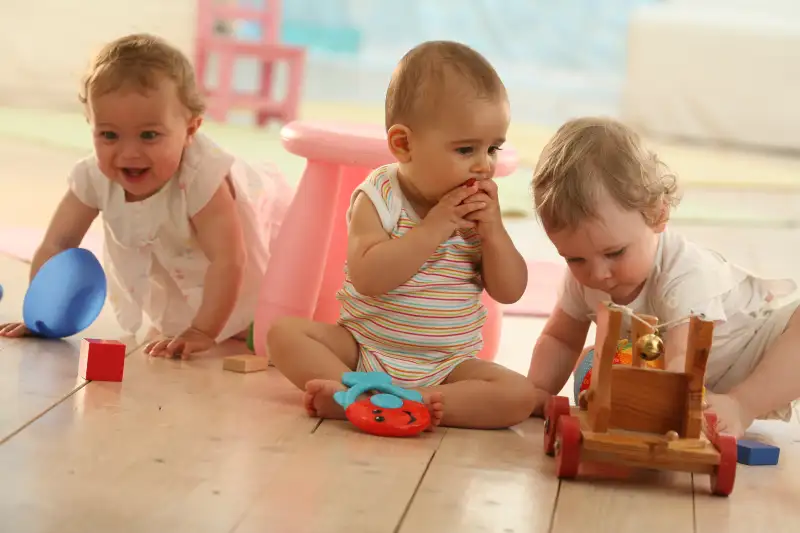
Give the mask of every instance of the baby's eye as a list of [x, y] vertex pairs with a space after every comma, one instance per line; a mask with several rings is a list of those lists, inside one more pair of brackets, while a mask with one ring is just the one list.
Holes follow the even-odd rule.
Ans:
[[611, 258], [617, 258], [625, 254], [626, 248], [622, 248], [618, 250], [607, 254], [606, 253], [606, 257]]
[[140, 134], [140, 137], [144, 140], [153, 140], [157, 138], [159, 134], [157, 132], [153, 131], [145, 131]]
[[101, 131], [99, 134], [100, 137], [106, 140], [116, 140], [118, 137], [116, 133], [111, 131]]
[[455, 150], [460, 154], [463, 155], [469, 155], [474, 152], [472, 147], [460, 147]]
[[583, 258], [566, 258], [566, 262], [569, 263], [579, 263], [584, 261]]
[[499, 146], [490, 146], [489, 149], [489, 154], [492, 155], [496, 154], [499, 151], [503, 149]]

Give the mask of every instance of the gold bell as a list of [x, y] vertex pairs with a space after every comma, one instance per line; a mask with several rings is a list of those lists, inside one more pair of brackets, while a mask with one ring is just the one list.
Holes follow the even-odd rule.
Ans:
[[664, 351], [664, 342], [657, 334], [651, 333], [642, 336], [637, 341], [637, 347], [639, 350], [641, 358], [647, 361], [652, 361], [657, 359], [663, 355]]

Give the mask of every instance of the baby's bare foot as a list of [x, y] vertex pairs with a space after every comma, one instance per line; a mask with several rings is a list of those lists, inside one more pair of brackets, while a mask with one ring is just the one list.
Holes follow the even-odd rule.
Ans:
[[427, 406], [431, 419], [431, 424], [427, 431], [430, 431], [437, 426], [439, 426], [442, 420], [444, 412], [444, 395], [440, 392], [430, 392], [420, 391], [423, 397], [423, 403]]
[[715, 394], [706, 391], [706, 399], [709, 410], [715, 413], [717, 418], [717, 432], [730, 435], [738, 439], [743, 436], [748, 427], [752, 424], [754, 418], [748, 415], [736, 399], [729, 395]]
[[335, 401], [333, 397], [336, 392], [348, 390], [342, 383], [332, 380], [317, 379], [307, 382], [304, 399], [304, 405], [309, 415], [314, 417], [334, 419], [345, 419], [344, 409]]

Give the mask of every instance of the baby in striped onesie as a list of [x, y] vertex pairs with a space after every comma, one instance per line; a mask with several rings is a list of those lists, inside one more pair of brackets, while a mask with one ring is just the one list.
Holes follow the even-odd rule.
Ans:
[[397, 385], [418, 390], [423, 395], [435, 424], [474, 428], [504, 428], [530, 417], [535, 401], [535, 390], [525, 377], [502, 366], [477, 358], [482, 346], [481, 329], [487, 317], [480, 298], [484, 289], [499, 303], [512, 303], [521, 297], [527, 284], [527, 266], [503, 226], [493, 177], [498, 152], [504, 142], [510, 119], [506, 90], [494, 69], [480, 54], [461, 44], [441, 41], [423, 43], [406, 54], [394, 72], [386, 96], [386, 121], [388, 145], [397, 162], [375, 169], [352, 195], [348, 218], [349, 241], [345, 283], [337, 295], [342, 309], [336, 326], [288, 317], [275, 323], [268, 334], [269, 351], [276, 367], [298, 387], [305, 390], [305, 406], [310, 415], [326, 418], [344, 418], [343, 409], [332, 399], [335, 392], [343, 389], [342, 373], [354, 370], [387, 372]]

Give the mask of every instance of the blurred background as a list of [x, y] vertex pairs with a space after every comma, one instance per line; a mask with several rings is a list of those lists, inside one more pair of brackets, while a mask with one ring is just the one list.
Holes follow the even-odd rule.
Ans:
[[[36, 0], [24, 3], [1, 2], [0, 67], [0, 221], [8, 234], [19, 235], [17, 228], [42, 228], [64, 190], [64, 178], [74, 161], [91, 149], [91, 139], [76, 97], [80, 79], [90, 57], [104, 42], [133, 31], [152, 32], [170, 40], [196, 62], [210, 35], [266, 47], [300, 47], [306, 55], [296, 90], [287, 87], [290, 69], [276, 65], [272, 79], [275, 98], [292, 93], [297, 103], [293, 118], [382, 124], [385, 87], [395, 63], [411, 46], [428, 39], [458, 39], [483, 53], [496, 67], [510, 92], [513, 122], [508, 140], [522, 156], [518, 171], [500, 181], [502, 207], [532, 256], [555, 257], [533, 218], [528, 191], [531, 170], [544, 143], [563, 120], [588, 113], [620, 117], [641, 132], [680, 177], [685, 197], [672, 222], [749, 266], [782, 275], [797, 275], [793, 254], [800, 242], [800, 103], [800, 4], [795, 0], [562, 0], [554, 3], [541, 0], [287, 0], [225, 0], [224, 5], [261, 9], [278, 6], [280, 14], [273, 26], [257, 21], [204, 19], [205, 0]], [[258, 125], [248, 105], [234, 105], [209, 117], [205, 127], [215, 140], [241, 157], [274, 163], [292, 185], [299, 181], [305, 161], [283, 150], [279, 134], [284, 119]], [[243, 54], [233, 60], [232, 88], [240, 93], [258, 90], [263, 62]], [[219, 90], [221, 58], [209, 47], [201, 81], [209, 92]]]

